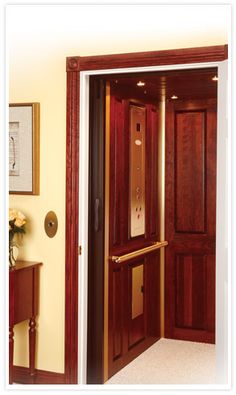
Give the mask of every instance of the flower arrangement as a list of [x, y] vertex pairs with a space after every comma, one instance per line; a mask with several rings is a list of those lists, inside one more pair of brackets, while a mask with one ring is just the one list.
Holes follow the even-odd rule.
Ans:
[[15, 266], [16, 258], [14, 255], [14, 247], [18, 248], [17, 244], [14, 242], [14, 238], [15, 234], [19, 233], [20, 234], [24, 234], [25, 232], [26, 217], [21, 212], [10, 208], [9, 211], [9, 260], [10, 266]]

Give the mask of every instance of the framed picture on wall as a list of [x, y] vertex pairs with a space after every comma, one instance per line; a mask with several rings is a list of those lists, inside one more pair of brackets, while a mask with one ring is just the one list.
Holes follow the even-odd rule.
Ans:
[[9, 104], [9, 192], [12, 194], [20, 194], [39, 195], [39, 173], [40, 169], [39, 165], [40, 157], [39, 151], [40, 131], [40, 103], [26, 103], [14, 104]]

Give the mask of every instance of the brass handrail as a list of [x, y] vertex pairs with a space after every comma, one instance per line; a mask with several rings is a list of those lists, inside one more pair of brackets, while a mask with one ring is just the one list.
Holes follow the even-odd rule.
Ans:
[[111, 260], [116, 263], [121, 263], [131, 259], [151, 252], [166, 246], [168, 245], [168, 242], [166, 241], [163, 241], [159, 242], [154, 242], [151, 246], [145, 247], [139, 250], [134, 251], [130, 253], [125, 254], [121, 256], [113, 256], [112, 255]]

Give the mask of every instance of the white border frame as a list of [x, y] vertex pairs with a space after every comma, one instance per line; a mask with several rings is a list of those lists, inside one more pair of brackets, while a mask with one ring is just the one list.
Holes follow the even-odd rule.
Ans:
[[[89, 130], [88, 126], [89, 112], [89, 76], [106, 74], [148, 72], [159, 71], [180, 70], [217, 67], [219, 80], [218, 84], [217, 127], [217, 188], [216, 239], [216, 344], [217, 366], [217, 385], [207, 386], [208, 389], [229, 389], [231, 381], [231, 351], [230, 347], [231, 317], [230, 283], [228, 284], [230, 265], [228, 271], [228, 233], [229, 227], [228, 220], [229, 188], [230, 186], [226, 176], [230, 159], [230, 139], [227, 140], [228, 135], [227, 130], [227, 121], [229, 97], [229, 93], [227, 90], [227, 79], [228, 61], [223, 61], [219, 62], [213, 62], [146, 67], [127, 68], [117, 69], [84, 71], [80, 73], [80, 116], [79, 185], [79, 245], [81, 245], [83, 253], [79, 258], [79, 297], [78, 312], [79, 316], [78, 335], [78, 380], [79, 384], [86, 384], [87, 346], [87, 296], [88, 274], [88, 179], [89, 175], [88, 171], [89, 159]], [[173, 386], [164, 385], [157, 385], [153, 388], [164, 389], [174, 389]], [[176, 385], [174, 388], [179, 389], [183, 389], [192, 388], [192, 386], [183, 385]], [[198, 385], [193, 388], [206, 388], [206, 386]], [[130, 385], [122, 388], [133, 388]]]

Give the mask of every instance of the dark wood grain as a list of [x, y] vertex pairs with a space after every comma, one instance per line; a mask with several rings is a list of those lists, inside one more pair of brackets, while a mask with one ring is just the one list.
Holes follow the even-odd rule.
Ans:
[[206, 271], [205, 273], [207, 286], [206, 291], [206, 312], [207, 316], [206, 321], [207, 329], [209, 333], [213, 333], [213, 337], [212, 341], [215, 342], [215, 327], [216, 317], [215, 313], [216, 297], [216, 291], [215, 287], [216, 277], [216, 273], [215, 256], [210, 254], [205, 257], [206, 263]]
[[41, 265], [41, 263], [32, 261], [23, 261], [17, 260], [16, 266], [10, 268], [10, 273], [18, 271], [18, 270], [27, 269], [31, 271], [31, 269], [40, 265]]
[[218, 46], [214, 46], [194, 48], [189, 48], [169, 50], [156, 51], [132, 53], [108, 55], [91, 56], [83, 57], [71, 57], [67, 58], [67, 71], [75, 70], [79, 71], [86, 70], [96, 70], [117, 68], [150, 66], [170, 64], [179, 64], [203, 62], [220, 61], [227, 59], [228, 55], [228, 45], [220, 45]]
[[[104, 102], [105, 86], [102, 80], [90, 78], [90, 94], [89, 143], [89, 224], [88, 247], [88, 319], [87, 342], [87, 384], [100, 384], [104, 382], [103, 360], [104, 348], [104, 287], [104, 217], [103, 213], [104, 205], [104, 170], [105, 166], [104, 159], [104, 141], [105, 137], [104, 128]], [[96, 209], [95, 202], [100, 202]]]
[[35, 373], [35, 355], [36, 337], [36, 321], [34, 316], [30, 318], [29, 325], [29, 347], [32, 352], [30, 353], [29, 364], [29, 372], [32, 377]]
[[[80, 71], [85, 70], [92, 70], [105, 69], [117, 67], [130, 67], [166, 64], [166, 65], [202, 62], [221, 61], [227, 59], [228, 45], [219, 46], [163, 51], [147, 52], [135, 54], [111, 55], [96, 57], [81, 57], [75, 56], [67, 58], [67, 140], [66, 163], [66, 253], [65, 262], [66, 270], [65, 293], [66, 297], [65, 310], [65, 367], [66, 383], [73, 383], [77, 382], [78, 359], [77, 361], [78, 351], [78, 278], [77, 274], [78, 228], [78, 195], [79, 155], [78, 151], [79, 135], [79, 113], [80, 109], [79, 100], [80, 91], [79, 93]], [[209, 224], [209, 234], [214, 234], [214, 224]], [[214, 175], [214, 168], [209, 165], [206, 170]], [[208, 155], [215, 155], [213, 147], [209, 148]], [[214, 212], [214, 205], [207, 210], [209, 214]], [[171, 226], [172, 218], [170, 215], [169, 219], [170, 223], [169, 234], [171, 234]], [[212, 184], [213, 196], [214, 194], [214, 176]], [[146, 347], [141, 344], [139, 347], [139, 351]], [[209, 200], [212, 192], [208, 192], [208, 198]], [[169, 186], [172, 181], [167, 179]], [[150, 340], [148, 344], [152, 344], [153, 340]], [[211, 116], [213, 124], [215, 122]]]
[[[130, 237], [129, 199], [129, 168], [130, 164], [129, 153], [129, 144], [130, 138], [129, 134], [130, 110], [130, 106], [133, 102], [133, 99], [125, 100], [118, 99], [115, 95], [116, 91], [111, 90], [111, 107], [110, 166], [110, 178], [112, 187], [110, 190], [110, 214], [111, 222], [110, 243], [113, 255], [118, 255], [140, 248], [140, 244], [144, 246], [150, 245], [150, 238], [155, 241], [158, 237], [158, 226], [157, 228], [158, 219], [155, 213], [157, 209], [157, 124], [158, 120], [157, 109], [155, 106], [148, 104], [145, 105], [147, 112], [146, 150], [146, 174], [145, 187], [146, 191], [145, 198], [146, 211], [152, 214], [147, 217], [145, 234], [134, 238]], [[144, 105], [139, 101], [135, 101], [139, 105]]]
[[112, 219], [111, 225], [114, 231], [110, 233], [110, 242], [114, 246], [122, 246], [124, 237], [125, 237], [122, 224], [124, 223], [124, 206], [123, 191], [122, 187], [124, 183], [125, 173], [123, 155], [125, 141], [124, 138], [124, 129], [125, 131], [124, 119], [125, 115], [124, 110], [124, 102], [111, 95], [111, 126], [110, 124], [111, 132], [110, 142], [111, 150], [110, 154], [112, 163], [110, 170], [110, 177], [114, 186], [110, 192], [110, 215]]
[[158, 252], [155, 254], [151, 254], [146, 260], [145, 269], [145, 281], [144, 285], [145, 305], [146, 313], [145, 332], [147, 338], [160, 339], [160, 290], [159, 286], [160, 282], [160, 253]]
[[206, 115], [205, 111], [176, 111], [175, 114], [175, 205], [176, 209], [175, 214], [175, 228], [176, 232], [193, 233], [205, 233], [205, 227], [205, 159], [206, 154], [205, 143], [205, 133]]
[[35, 318], [38, 314], [39, 296], [39, 268], [43, 263], [20, 261], [22, 262], [16, 262], [16, 266], [9, 269], [9, 383], [12, 384], [14, 379], [13, 374], [14, 341], [14, 325], [25, 320], [29, 320], [29, 374], [34, 377], [35, 371], [35, 357], [36, 335], [36, 323]]
[[13, 367], [14, 349], [14, 329], [13, 325], [10, 324], [9, 329], [9, 384], [13, 384], [14, 379], [13, 376]]
[[205, 306], [206, 308], [205, 299], [205, 294], [207, 287], [205, 275], [206, 272], [205, 259], [204, 255], [192, 255], [176, 254], [176, 275], [175, 279], [176, 285], [176, 302], [175, 310], [176, 318], [175, 325], [180, 328], [203, 329], [205, 328]]
[[[116, 88], [111, 88], [110, 151], [110, 209], [109, 232], [110, 247], [109, 256], [118, 255], [138, 249], [148, 245], [158, 237], [157, 198], [157, 162], [158, 114], [157, 109], [153, 104], [143, 103], [135, 98], [131, 90], [129, 98], [122, 99], [122, 91], [116, 97]], [[109, 360], [108, 373], [110, 377], [124, 366], [160, 336], [160, 309], [159, 305], [160, 279], [159, 252], [154, 254], [119, 265], [109, 262], [109, 269]], [[146, 117], [145, 162], [145, 234], [131, 238], [130, 231], [130, 137], [130, 109], [134, 104], [145, 109]], [[141, 264], [143, 265], [143, 313], [132, 319], [132, 269]]]
[[[131, 95], [130, 93], [132, 90], [132, 96], [141, 101], [147, 104], [150, 103], [154, 104], [163, 100], [171, 100], [173, 93], [178, 96], [179, 100], [191, 100], [194, 96], [195, 100], [204, 98], [209, 99], [217, 96], [217, 82], [212, 80], [218, 73], [217, 67], [211, 67], [213, 68], [192, 69], [184, 70], [154, 71], [146, 73], [142, 72], [134, 73], [130, 74], [122, 73], [107, 75], [102, 76], [109, 80], [112, 88], [116, 92], [116, 96], [122, 99], [129, 99]], [[141, 79], [146, 85], [142, 87], [136, 85]]]
[[[15, 313], [14, 320], [15, 324], [25, 320], [31, 317], [34, 313], [32, 310], [32, 303], [34, 290], [33, 283], [33, 279], [34, 271], [29, 269], [23, 269], [15, 271], [15, 282], [18, 283], [24, 284], [24, 286], [15, 287], [14, 297], [15, 301]], [[24, 300], [24, 303], [21, 302]]]
[[79, 162], [78, 158], [79, 144], [79, 83], [80, 79], [79, 74], [75, 71], [67, 72], [67, 126], [66, 149], [66, 219], [65, 264], [65, 371], [66, 383], [77, 384], [78, 360], [78, 219], [78, 196], [79, 192], [78, 187]]
[[13, 368], [14, 348], [14, 326], [15, 306], [14, 290], [15, 288], [15, 277], [14, 272], [13, 270], [9, 270], [9, 384], [13, 384]]
[[113, 318], [112, 322], [113, 344], [112, 351], [113, 349], [113, 360], [115, 360], [121, 356], [122, 356], [122, 337], [123, 317], [123, 309], [124, 307], [122, 301], [122, 291], [123, 285], [122, 281], [123, 273], [123, 268], [113, 270], [113, 278], [112, 283], [113, 283], [112, 306]]
[[167, 105], [166, 118], [166, 199], [165, 203], [166, 211], [166, 236], [170, 246], [166, 249], [165, 280], [165, 337], [196, 341], [209, 342], [213, 343], [215, 339], [215, 279], [214, 275], [215, 267], [215, 255], [216, 179], [216, 101], [212, 99], [197, 101], [178, 101], [178, 103]]
[[29, 368], [18, 366], [14, 366], [13, 371], [13, 379], [14, 383], [25, 384], [65, 384], [65, 374], [48, 371], [41, 370], [39, 369], [35, 369], [35, 373], [34, 376], [30, 375]]
[[[109, 378], [121, 369], [144, 351], [160, 338], [160, 292], [159, 283], [160, 277], [159, 252], [146, 257], [144, 260], [136, 259], [121, 265], [116, 264], [109, 274], [109, 293], [111, 296], [109, 303], [109, 351]], [[132, 320], [132, 279], [131, 275], [133, 267], [140, 265], [140, 263], [144, 263], [144, 312]]]

